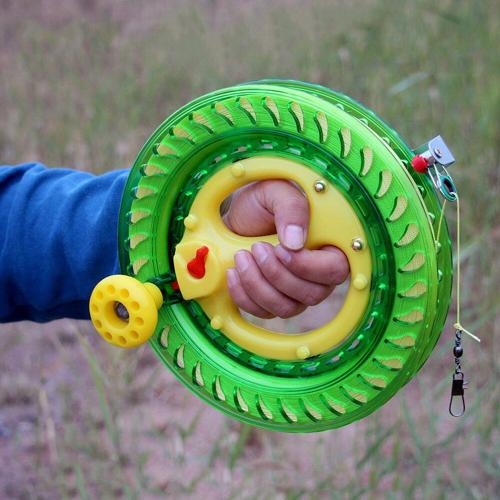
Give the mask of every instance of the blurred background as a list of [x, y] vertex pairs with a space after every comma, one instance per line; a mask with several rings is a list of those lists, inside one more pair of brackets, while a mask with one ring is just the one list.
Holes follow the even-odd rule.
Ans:
[[[159, 362], [147, 346], [129, 353], [104, 345], [87, 322], [59, 321], [44, 325], [21, 323], [0, 326], [0, 498], [218, 498], [296, 499], [305, 498], [495, 498], [500, 492], [500, 401], [498, 249], [500, 242], [499, 194], [500, 112], [500, 4], [495, 0], [308, 0], [204, 0], [200, 1], [66, 0], [0, 0], [0, 164], [36, 161], [98, 172], [130, 166], [144, 141], [165, 117], [189, 100], [207, 91], [239, 82], [266, 77], [292, 78], [320, 83], [343, 92], [365, 103], [396, 128], [412, 147], [441, 132], [458, 160], [452, 171], [462, 198], [463, 324], [482, 338], [481, 345], [465, 337], [464, 372], [469, 380], [466, 415], [458, 420], [447, 415], [451, 376], [454, 308], [436, 350], [417, 377], [383, 408], [365, 420], [341, 429], [314, 435], [290, 435], [255, 429], [226, 418], [188, 393]], [[450, 228], [454, 228], [455, 212], [449, 209]]]

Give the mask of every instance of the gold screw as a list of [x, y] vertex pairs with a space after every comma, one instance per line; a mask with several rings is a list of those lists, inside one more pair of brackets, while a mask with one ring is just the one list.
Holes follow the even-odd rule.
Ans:
[[360, 238], [356, 238], [352, 240], [351, 244], [351, 248], [355, 251], [359, 251], [363, 249], [364, 248], [364, 244], [362, 239]]
[[326, 189], [326, 184], [324, 181], [320, 180], [319, 180], [314, 183], [314, 188], [316, 192], [321, 193], [325, 191]]

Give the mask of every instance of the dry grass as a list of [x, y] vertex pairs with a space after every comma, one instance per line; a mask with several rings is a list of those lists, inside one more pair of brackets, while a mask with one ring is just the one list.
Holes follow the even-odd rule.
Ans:
[[317, 435], [288, 435], [253, 429], [230, 420], [204, 405], [181, 387], [145, 347], [131, 354], [107, 348], [84, 322], [61, 321], [45, 325], [19, 324], [0, 327], [0, 498], [154, 498], [165, 495], [186, 498], [494, 498], [500, 489], [499, 472], [498, 306], [499, 182], [500, 124], [499, 9], [495, 0], [395, 1], [210, 1], [134, 2], [130, 0], [4, 1], [0, 1], [0, 110], [0, 159], [4, 164], [38, 159], [48, 164], [103, 171], [132, 164], [140, 145], [165, 116], [194, 96], [223, 85], [264, 77], [285, 77], [319, 82], [349, 94], [373, 108], [415, 146], [437, 132], [443, 133], [459, 161], [453, 170], [463, 200], [463, 322], [484, 339], [480, 346], [466, 339], [464, 366], [470, 381], [467, 416], [457, 421], [447, 415], [452, 334], [449, 327], [422, 372], [384, 408], [367, 419], [343, 429]]

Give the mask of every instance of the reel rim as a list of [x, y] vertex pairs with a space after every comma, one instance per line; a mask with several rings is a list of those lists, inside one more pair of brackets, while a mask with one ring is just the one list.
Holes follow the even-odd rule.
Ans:
[[[339, 410], [340, 406], [337, 405], [337, 409], [327, 400], [314, 398], [313, 402], [299, 403], [292, 408], [296, 411], [298, 406], [303, 414], [307, 416], [307, 420], [303, 422], [297, 422], [290, 426], [290, 416], [293, 412], [289, 413], [283, 409], [285, 405], [281, 404], [281, 410], [279, 410], [288, 424], [274, 422], [267, 417], [273, 413], [268, 409], [267, 413], [263, 408], [269, 407], [269, 402], [265, 402], [257, 396], [255, 403], [259, 414], [261, 418], [247, 417], [248, 409], [248, 395], [240, 390], [233, 393], [233, 409], [236, 408], [236, 411], [229, 411], [227, 405], [220, 401], [214, 403], [214, 397], [210, 397], [201, 390], [199, 390], [200, 385], [196, 381], [197, 377], [199, 383], [199, 374], [201, 369], [199, 364], [194, 365], [192, 377], [188, 377], [188, 379], [179, 372], [178, 368], [184, 369], [179, 364], [180, 355], [178, 348], [172, 355], [173, 364], [165, 360], [165, 353], [161, 349], [161, 338], [162, 332], [157, 331], [153, 337], [152, 343], [153, 347], [164, 363], [173, 368], [174, 373], [193, 391], [211, 404], [217, 406], [225, 412], [254, 425], [258, 425], [279, 430], [292, 431], [312, 431], [335, 427], [342, 425], [371, 412], [377, 408], [393, 395], [399, 388], [402, 384], [400, 378], [403, 378], [403, 384], [409, 380], [411, 376], [402, 377], [396, 376], [383, 390], [379, 389], [379, 396], [384, 396], [383, 398], [377, 397], [378, 404], [366, 412], [367, 402], [355, 401], [357, 397], [352, 397], [348, 390], [348, 398], [356, 407], [345, 416]], [[151, 143], [156, 141], [168, 128], [172, 129], [172, 125], [182, 115], [181, 110], [170, 118], [154, 133], [141, 152], [134, 168], [133, 174], [138, 174], [138, 170], [140, 170], [141, 158], [148, 149], [147, 144], [152, 150]], [[184, 108], [184, 116], [189, 115], [189, 111], [196, 109], [196, 104], [212, 96], [222, 96], [239, 87], [234, 87], [213, 93], [194, 101]], [[422, 351], [422, 356], [406, 367], [405, 372], [412, 374], [417, 371], [423, 361], [426, 357]], [[321, 421], [317, 417], [322, 413], [314, 407], [322, 406], [327, 408], [333, 418]], [[264, 91], [268, 90], [272, 94], [270, 87], [275, 91], [277, 90], [270, 85], [252, 85], [252, 88], [259, 86], [258, 91]], [[127, 184], [126, 192], [134, 183], [134, 176], [136, 180], [143, 176], [131, 175]], [[128, 251], [124, 260], [123, 251], [120, 254], [120, 260], [122, 265], [122, 269], [125, 270], [127, 263]], [[251, 375], [253, 371], [244, 372], [244, 376], [250, 379], [255, 379]], [[127, 201], [124, 196], [122, 208], [122, 214], [124, 206], [127, 210]], [[217, 394], [217, 386], [212, 389], [212, 396]], [[174, 305], [169, 307], [173, 310], [177, 310], [180, 306]], [[124, 230], [120, 224], [120, 232], [122, 238]], [[181, 353], [181, 358], [185, 353], [185, 347]], [[442, 233], [447, 235], [447, 229]], [[244, 405], [247, 405], [247, 411], [245, 411]], [[182, 320], [186, 321], [185, 316]], [[196, 341], [200, 342], [199, 337]], [[407, 177], [411, 177], [410, 173]], [[178, 316], [182, 318], [182, 314]], [[185, 364], [185, 360], [181, 362]], [[274, 412], [274, 406], [272, 408]]]

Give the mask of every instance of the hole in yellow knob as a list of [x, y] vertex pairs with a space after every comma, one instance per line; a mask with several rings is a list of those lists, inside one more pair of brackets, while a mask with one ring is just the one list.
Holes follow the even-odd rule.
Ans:
[[117, 317], [124, 322], [127, 323], [129, 322], [129, 314], [128, 310], [124, 304], [120, 302], [116, 301], [114, 303], [114, 310]]
[[89, 307], [92, 321], [97, 331], [107, 342], [120, 347], [130, 348], [138, 346], [147, 341], [154, 332], [158, 321], [158, 310], [163, 302], [163, 297], [160, 289], [152, 283], [142, 283], [134, 278], [123, 275], [113, 275], [105, 278], [97, 284], [91, 295]]

